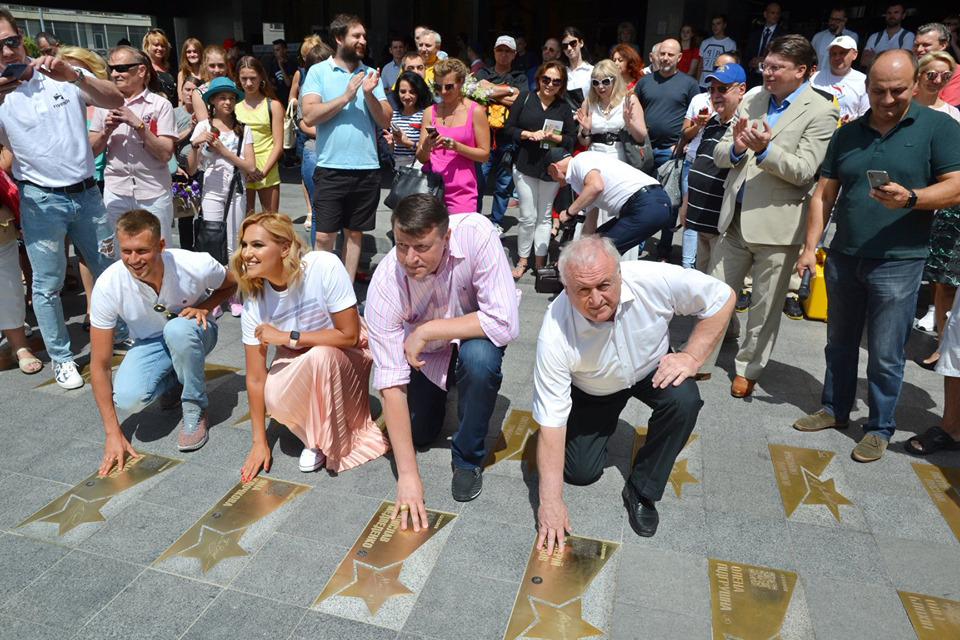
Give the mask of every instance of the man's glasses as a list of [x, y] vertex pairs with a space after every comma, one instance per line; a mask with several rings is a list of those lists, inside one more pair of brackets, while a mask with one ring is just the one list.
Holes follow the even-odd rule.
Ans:
[[563, 83], [562, 79], [558, 78], [551, 78], [546, 76], [542, 76], [540, 80], [544, 86], [549, 86], [560, 87]]
[[574, 40], [567, 41], [562, 43], [563, 50], [564, 49], [573, 48], [578, 44], [578, 40], [574, 39]]
[[542, 49], [544, 51], [548, 51], [552, 52], [557, 50], [554, 47], [550, 46], [543, 46]]
[[759, 66], [759, 70], [762, 72], [778, 73], [779, 71], [793, 67], [793, 65], [778, 65], [774, 64], [760, 63]]
[[436, 93], [453, 90], [457, 85], [453, 83], [443, 84], [435, 83], [433, 86]]
[[591, 85], [596, 88], [601, 86], [606, 87], [610, 87], [613, 82], [613, 77], [606, 77], [601, 79], [591, 79]]
[[159, 313], [163, 313], [166, 320], [171, 320], [179, 316], [177, 314], [170, 311], [162, 304], [157, 304], [153, 305], [153, 310]]
[[945, 82], [949, 81], [954, 73], [950, 71], [926, 71], [925, 74], [926, 80], [931, 82], [935, 81], [939, 79]]
[[144, 63], [132, 63], [128, 64], [108, 64], [108, 68], [110, 72], [125, 73], [136, 67], [140, 66]]
[[0, 47], [6, 47], [14, 50], [20, 47], [22, 43], [22, 35], [16, 35], [5, 38], [0, 39]]
[[723, 95], [727, 93], [737, 85], [731, 84], [729, 85], [716, 87], [712, 86], [708, 87], [707, 90], [710, 95], [716, 94]]

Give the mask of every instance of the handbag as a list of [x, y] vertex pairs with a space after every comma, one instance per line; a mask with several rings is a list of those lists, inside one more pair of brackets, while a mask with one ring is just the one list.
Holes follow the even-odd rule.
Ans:
[[[244, 182], [238, 167], [235, 167], [227, 192], [224, 220], [220, 221], [205, 220], [201, 209], [200, 215], [194, 222], [194, 252], [206, 252], [218, 262], [223, 265], [227, 265], [229, 258], [227, 247], [227, 219], [233, 198], [240, 194], [244, 193]], [[245, 129], [245, 124], [238, 137], [237, 148], [237, 155], [240, 156]]]
[[390, 191], [383, 204], [392, 210], [406, 197], [413, 194], [424, 193], [432, 195], [442, 201], [445, 191], [442, 176], [439, 174], [411, 167], [400, 167], [395, 171]]
[[[535, 291], [538, 293], [557, 294], [564, 290], [564, 286], [560, 277], [559, 269], [557, 263], [553, 263], [536, 269], [535, 276]], [[585, 219], [585, 215], [579, 214], [562, 226], [557, 242], [561, 249], [573, 239], [577, 224], [582, 223]]]
[[297, 127], [295, 123], [296, 109], [292, 100], [287, 105], [284, 117], [283, 126], [283, 149], [288, 150], [296, 147]]
[[654, 159], [653, 149], [648, 135], [642, 143], [637, 143], [627, 129], [625, 128], [619, 131], [618, 136], [619, 140], [623, 145], [627, 164], [649, 175], [653, 171]]
[[0, 245], [4, 245], [10, 242], [16, 241], [18, 235], [18, 231], [16, 225], [16, 221], [12, 210], [5, 205], [0, 205]]
[[682, 201], [681, 180], [683, 160], [683, 156], [680, 152], [682, 145], [678, 142], [670, 159], [656, 170], [656, 177], [663, 187], [670, 199], [672, 207], [675, 209], [680, 206]]

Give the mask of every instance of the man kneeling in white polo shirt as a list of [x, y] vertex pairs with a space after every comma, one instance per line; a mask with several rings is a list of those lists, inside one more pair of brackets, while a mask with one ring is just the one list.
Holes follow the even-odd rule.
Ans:
[[[173, 408], [180, 399], [183, 415], [178, 436], [178, 447], [182, 452], [198, 449], [207, 442], [206, 396], [204, 376], [205, 355], [211, 352], [217, 341], [217, 326], [208, 315], [234, 292], [237, 283], [228, 271], [207, 254], [165, 248], [158, 219], [147, 210], [137, 209], [122, 214], [117, 223], [117, 240], [121, 261], [110, 266], [96, 282], [91, 300], [91, 382], [106, 434], [105, 451], [98, 473], [105, 475], [116, 465], [121, 469], [127, 454], [138, 457], [120, 429], [115, 407], [131, 412], [139, 411], [159, 397], [163, 408]], [[126, 322], [134, 343], [119, 366], [115, 381], [111, 380], [112, 337], [119, 318]]]

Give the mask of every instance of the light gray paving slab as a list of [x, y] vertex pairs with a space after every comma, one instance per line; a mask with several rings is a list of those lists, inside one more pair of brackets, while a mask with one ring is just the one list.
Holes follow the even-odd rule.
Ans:
[[137, 501], [115, 517], [110, 518], [102, 528], [80, 544], [80, 548], [86, 551], [141, 565], [149, 565], [185, 531], [193, 524], [196, 518], [185, 512], [154, 504], [141, 501]]
[[906, 613], [896, 592], [888, 586], [847, 581], [805, 574], [802, 579], [818, 640], [899, 640], [916, 637]]
[[64, 632], [62, 629], [50, 627], [6, 616], [0, 616], [0, 640], [61, 640], [64, 636]]
[[16, 535], [0, 534], [0, 575], [4, 576], [0, 583], [0, 605], [12, 598], [47, 569], [65, 556], [69, 552], [66, 548]]
[[204, 640], [236, 640], [242, 638], [288, 638], [306, 613], [304, 609], [232, 590], [224, 590], [194, 623], [182, 637], [185, 640], [191, 639]]
[[137, 576], [144, 569], [134, 565], [77, 551], [73, 551], [45, 572], [17, 595], [6, 602], [2, 609], [3, 613], [33, 622], [74, 631], [80, 628]]
[[877, 535], [876, 539], [880, 552], [880, 557], [894, 589], [960, 601], [960, 581], [956, 580], [960, 573], [960, 555], [955, 544], [949, 541], [936, 543], [926, 541], [908, 540], [901, 537], [890, 537]]
[[352, 546], [369, 520], [376, 514], [381, 501], [373, 498], [317, 489], [313, 489], [306, 494], [302, 503], [278, 529], [278, 532], [321, 542], [346, 549]]
[[447, 568], [454, 570], [468, 568], [479, 576], [519, 583], [524, 573], [528, 557], [533, 546], [536, 534], [532, 528], [514, 526], [469, 515], [460, 515], [455, 522], [456, 527], [449, 538], [437, 561], [437, 568]]
[[69, 489], [69, 485], [12, 473], [5, 476], [0, 482], [0, 528], [7, 530], [12, 530], [19, 524], [34, 513]]
[[[620, 564], [616, 600], [642, 608], [688, 616], [702, 621], [710, 619], [710, 601], [707, 559], [664, 550], [637, 547], [632, 545], [623, 545], [620, 550]], [[615, 621], [614, 628], [618, 628]]]
[[873, 536], [853, 531], [846, 531], [796, 523], [788, 523], [789, 541], [796, 558], [797, 571], [803, 576], [820, 576], [839, 579], [862, 581], [877, 584], [888, 584], [888, 578], [880, 558], [880, 552]]
[[315, 611], [308, 611], [296, 627], [289, 640], [314, 640], [320, 638], [347, 638], [358, 640], [381, 640], [394, 637], [392, 632], [381, 627]]
[[141, 574], [91, 620], [74, 636], [78, 640], [124, 639], [135, 638], [145, 640], [173, 640], [180, 637], [221, 592], [218, 587], [156, 571], [148, 570]]
[[960, 552], [960, 544], [935, 505], [930, 499], [905, 500], [897, 499], [887, 495], [863, 493], [859, 498], [872, 532], [875, 536], [895, 537], [934, 543], [952, 547], [955, 553]]
[[701, 618], [684, 615], [671, 611], [664, 611], [640, 607], [631, 603], [617, 602], [613, 610], [612, 627], [609, 635], [610, 639], [625, 640], [674, 640], [681, 638], [692, 640], [708, 640], [711, 636], [710, 623]]
[[778, 519], [758, 517], [734, 512], [706, 510], [707, 542], [707, 555], [712, 558], [788, 570], [796, 570], [797, 564], [787, 536], [787, 530], [782, 517]]

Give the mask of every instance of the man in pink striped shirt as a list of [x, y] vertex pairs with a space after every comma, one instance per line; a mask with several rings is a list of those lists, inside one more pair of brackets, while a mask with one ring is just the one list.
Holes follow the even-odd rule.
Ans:
[[497, 232], [486, 218], [475, 213], [450, 216], [441, 200], [420, 193], [403, 199], [391, 219], [396, 245], [375, 270], [368, 293], [365, 316], [374, 363], [374, 385], [382, 394], [385, 418], [398, 469], [397, 505], [392, 517], [401, 516], [401, 528], [406, 529], [408, 512], [416, 532], [427, 523], [414, 447], [430, 444], [443, 426], [449, 378], [456, 376], [459, 426], [450, 443], [454, 470], [452, 489], [454, 500], [472, 501], [482, 490], [481, 464], [486, 454], [484, 441], [502, 379], [501, 364], [506, 345], [519, 334], [518, 297]]

